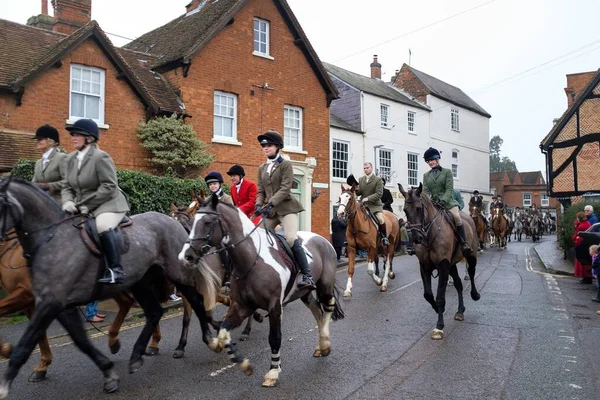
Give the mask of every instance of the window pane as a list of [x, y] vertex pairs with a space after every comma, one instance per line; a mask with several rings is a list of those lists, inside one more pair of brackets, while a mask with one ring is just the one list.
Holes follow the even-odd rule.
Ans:
[[85, 96], [85, 109], [86, 117], [88, 118], [95, 119], [99, 119], [100, 115], [99, 110], [100, 103], [100, 99], [97, 97], [89, 96]]
[[80, 80], [76, 79], [72, 79], [72, 90], [75, 91], [80, 91], [81, 89], [81, 87]]
[[215, 116], [214, 119], [214, 136], [222, 136], [222, 118], [217, 116]]
[[93, 71], [92, 74], [92, 82], [96, 83], [100, 83], [100, 72], [96, 71]]
[[91, 93], [91, 83], [87, 81], [82, 81], [81, 91], [84, 93]]
[[260, 28], [260, 23], [259, 21], [255, 19], [254, 22], [254, 30], [259, 30]]
[[84, 107], [85, 97], [84, 95], [72, 93], [71, 96], [71, 115], [77, 117], [85, 117], [84, 112]]
[[90, 81], [91, 79], [91, 70], [85, 69], [83, 69], [82, 72], [82, 79], [86, 81]]
[[98, 83], [92, 83], [91, 93], [99, 96], [101, 93], [100, 94], [101, 85]]
[[227, 119], [223, 121], [223, 136], [230, 138], [234, 137], [233, 136], [233, 119]]
[[72, 77], [75, 79], [80, 80], [81, 78], [81, 69], [76, 67], [73, 67], [72, 70]]

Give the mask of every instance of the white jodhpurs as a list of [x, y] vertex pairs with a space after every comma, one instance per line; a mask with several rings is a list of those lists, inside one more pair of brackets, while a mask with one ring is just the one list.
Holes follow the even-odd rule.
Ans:
[[95, 217], [97, 230], [99, 234], [100, 233], [104, 232], [112, 228], [113, 229], [117, 227], [122, 220], [126, 213], [126, 212], [117, 213], [107, 212], [98, 215]]

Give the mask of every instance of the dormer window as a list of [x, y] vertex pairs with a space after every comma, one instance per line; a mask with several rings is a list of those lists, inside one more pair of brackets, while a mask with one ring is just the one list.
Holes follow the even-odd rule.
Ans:
[[255, 55], [264, 57], [272, 59], [270, 55], [270, 48], [269, 44], [270, 40], [270, 25], [268, 21], [258, 18], [254, 18], [254, 49], [253, 54]]

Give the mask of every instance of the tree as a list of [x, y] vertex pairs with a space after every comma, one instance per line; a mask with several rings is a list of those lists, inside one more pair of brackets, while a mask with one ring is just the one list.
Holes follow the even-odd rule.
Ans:
[[208, 166], [214, 160], [214, 156], [207, 152], [207, 145], [198, 139], [191, 125], [187, 125], [175, 113], [170, 117], [159, 117], [146, 122], [139, 122], [137, 133], [143, 147], [149, 150], [152, 155], [148, 162], [160, 173], [168, 175], [170, 171], [179, 177], [190, 177], [197, 174], [199, 170]]
[[490, 172], [517, 171], [516, 163], [506, 156], [502, 157], [500, 156], [501, 150], [503, 143], [503, 139], [499, 135], [495, 135], [497, 136], [492, 137], [489, 143], [490, 170]]

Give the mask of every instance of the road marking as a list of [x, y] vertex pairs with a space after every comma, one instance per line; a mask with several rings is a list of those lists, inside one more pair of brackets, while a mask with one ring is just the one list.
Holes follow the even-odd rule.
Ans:
[[391, 294], [392, 294], [396, 292], [407, 288], [411, 286], [416, 283], [421, 282], [421, 278], [410, 283], [398, 288], [393, 290], [388, 293]]

